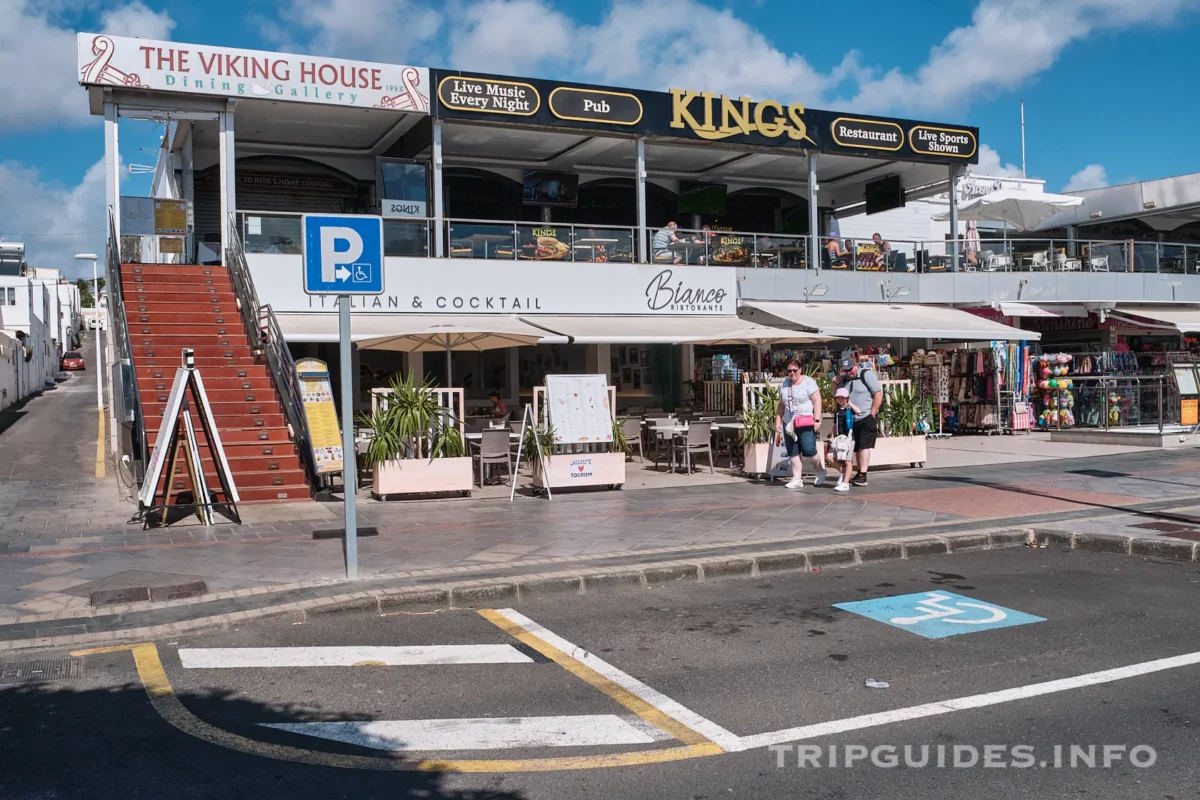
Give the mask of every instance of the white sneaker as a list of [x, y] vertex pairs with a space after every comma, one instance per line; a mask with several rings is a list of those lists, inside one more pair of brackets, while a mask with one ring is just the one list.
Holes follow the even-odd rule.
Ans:
[[842, 492], [848, 492], [850, 489], [850, 485], [844, 482], [839, 482], [834, 488], [835, 491]]
[[821, 486], [825, 485], [827, 476], [827, 470], [823, 469], [816, 473], [813, 484], [815, 486]]
[[794, 478], [786, 484], [784, 488], [793, 489], [797, 489], [802, 488], [803, 484], [802, 478]]

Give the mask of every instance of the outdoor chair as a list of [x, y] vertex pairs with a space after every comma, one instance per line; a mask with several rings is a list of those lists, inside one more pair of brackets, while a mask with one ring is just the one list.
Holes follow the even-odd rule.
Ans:
[[689, 426], [687, 433], [673, 440], [672, 446], [677, 453], [688, 474], [692, 473], [692, 460], [696, 455], [705, 454], [710, 462], [710, 473], [715, 472], [711, 440], [712, 423], [693, 422]]
[[479, 484], [481, 488], [485, 485], [486, 468], [490, 465], [505, 464], [510, 485], [513, 479], [513, 455], [510, 445], [510, 437], [508, 428], [501, 430], [486, 430], [482, 432], [482, 437], [474, 457], [478, 460], [479, 468]]
[[1047, 253], [1043, 252], [1036, 252], [1032, 254], [1030, 266], [1031, 270], [1049, 270], [1049, 261]]
[[679, 424], [676, 419], [668, 417], [648, 420], [648, 434], [654, 447], [654, 465], [657, 470], [664, 446], [667, 450], [669, 456], [672, 445], [673, 431], [667, 430]]
[[1091, 271], [1098, 272], [1109, 272], [1109, 256], [1101, 256], [1099, 257], [1091, 258], [1088, 263]]
[[642, 436], [642, 425], [639, 419], [630, 417], [622, 421], [621, 426], [622, 432], [626, 438], [629, 448], [637, 447], [640, 462], [644, 463], [644, 454]]
[[1081, 269], [1081, 262], [1077, 259], [1068, 259], [1066, 255], [1062, 253], [1055, 253], [1054, 260], [1055, 268], [1061, 271], [1077, 271]]

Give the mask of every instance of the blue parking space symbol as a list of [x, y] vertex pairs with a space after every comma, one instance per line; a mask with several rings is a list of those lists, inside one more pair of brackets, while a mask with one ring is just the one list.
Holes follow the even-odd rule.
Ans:
[[1045, 621], [1043, 618], [957, 594], [941, 591], [931, 591], [877, 599], [834, 604], [835, 608], [845, 610], [927, 638], [941, 638], [968, 633]]

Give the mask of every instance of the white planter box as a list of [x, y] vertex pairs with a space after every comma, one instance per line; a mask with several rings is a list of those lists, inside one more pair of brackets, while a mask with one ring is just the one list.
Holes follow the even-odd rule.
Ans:
[[757, 475], [766, 474], [768, 470], [768, 462], [770, 458], [771, 445], [766, 443], [743, 444], [744, 463], [743, 471], [748, 474]]
[[373, 493], [378, 496], [397, 494], [460, 492], [470, 493], [473, 487], [473, 463], [470, 457], [459, 458], [407, 459], [386, 462], [373, 467]]
[[626, 454], [622, 452], [604, 453], [555, 454], [546, 458], [544, 474], [540, 462], [535, 460], [533, 466], [533, 475], [534, 485], [539, 488], [545, 488], [548, 480], [551, 489], [569, 488], [579, 486], [621, 486], [626, 480]]
[[871, 454], [870, 467], [901, 464], [916, 466], [923, 466], [927, 459], [926, 438], [922, 436], [890, 437], [879, 437]]

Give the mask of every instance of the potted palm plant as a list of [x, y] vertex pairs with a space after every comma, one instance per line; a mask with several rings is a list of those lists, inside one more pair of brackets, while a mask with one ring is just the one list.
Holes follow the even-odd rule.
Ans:
[[924, 400], [918, 397], [908, 381], [885, 385], [884, 402], [879, 415], [879, 434], [871, 458], [871, 466], [906, 464], [913, 466], [923, 466], [927, 456], [926, 440], [924, 434], [917, 431]]
[[417, 384], [411, 374], [406, 377], [396, 376], [391, 383], [391, 393], [368, 415], [360, 415], [359, 423], [375, 432], [364, 457], [373, 474], [373, 494], [377, 496], [443, 492], [471, 492], [473, 485], [472, 460], [466, 453], [459, 425], [451, 411], [441, 407], [430, 383]]
[[743, 445], [744, 464], [743, 471], [749, 474], [767, 474], [770, 470], [770, 455], [775, 439], [775, 420], [779, 402], [780, 393], [777, 387], [768, 385], [760, 391], [758, 404], [743, 412], [743, 428], [740, 433], [740, 439]]

